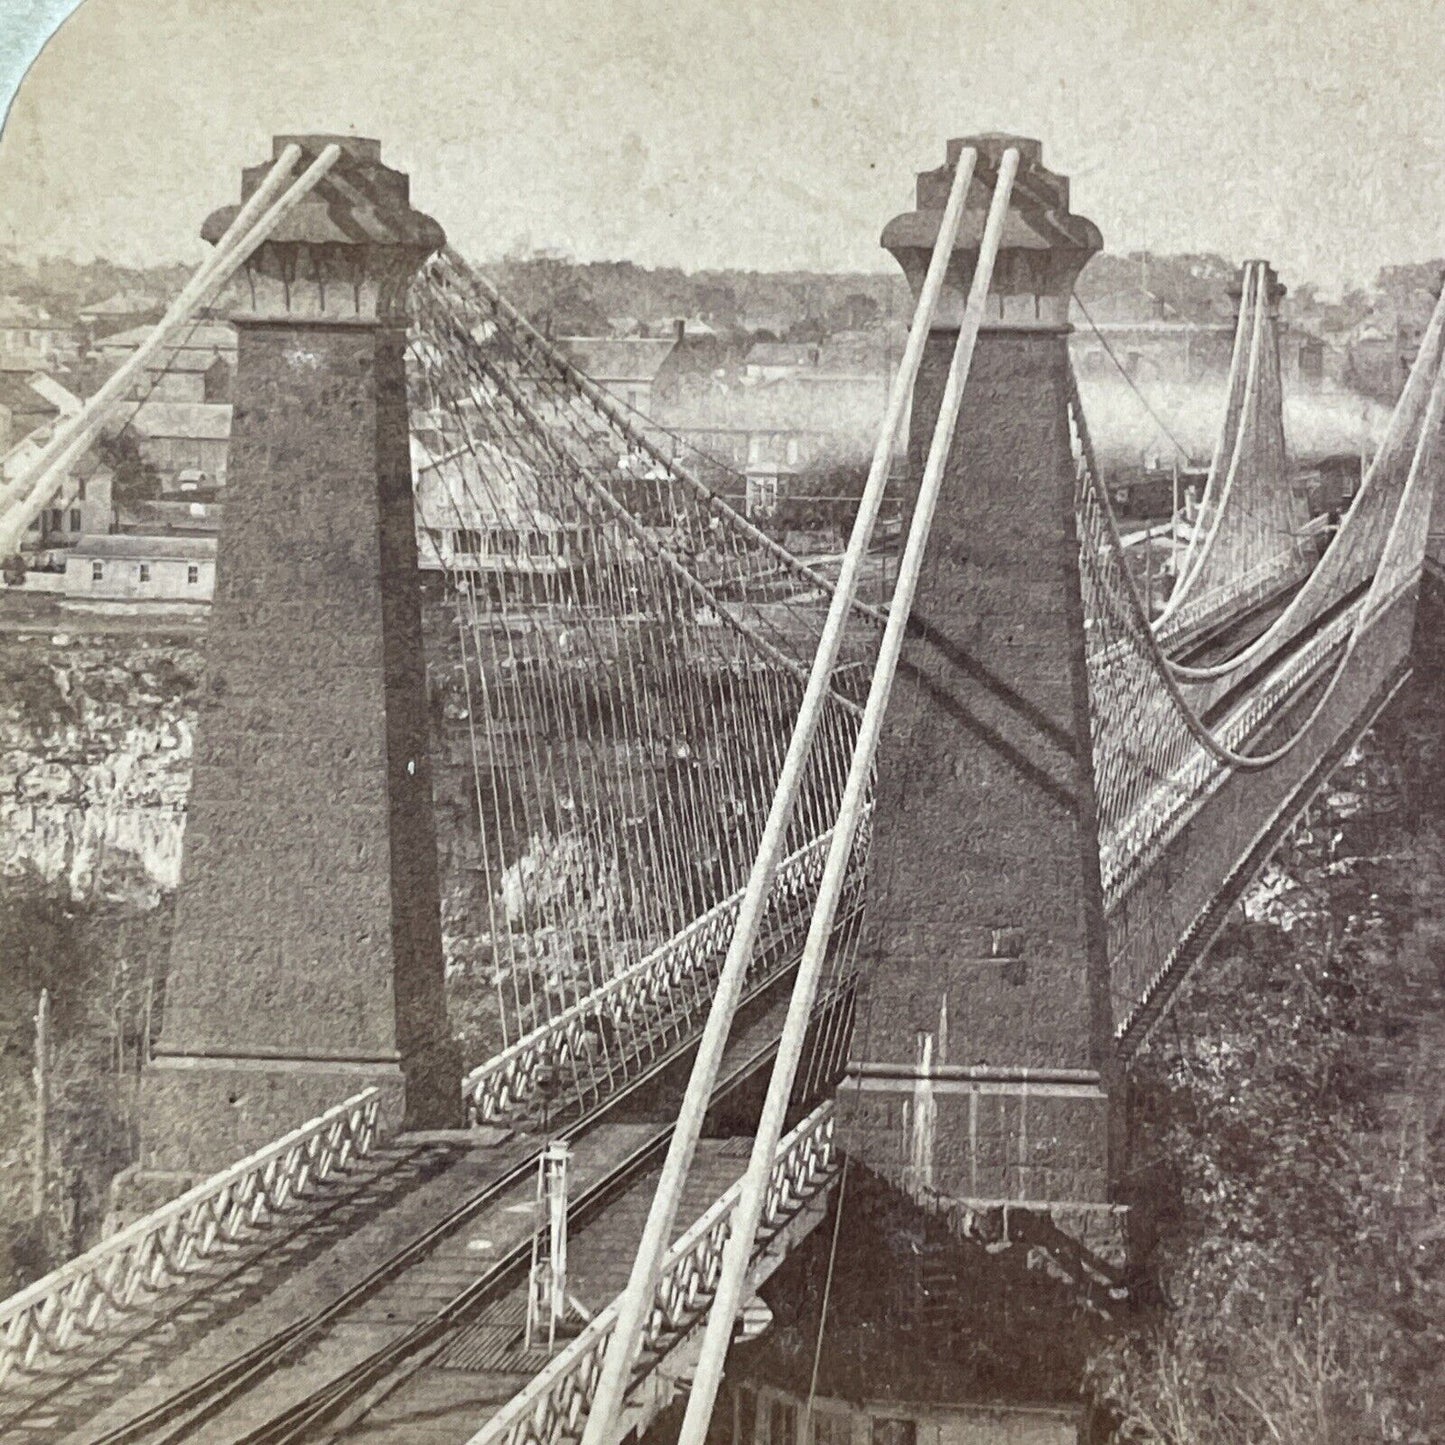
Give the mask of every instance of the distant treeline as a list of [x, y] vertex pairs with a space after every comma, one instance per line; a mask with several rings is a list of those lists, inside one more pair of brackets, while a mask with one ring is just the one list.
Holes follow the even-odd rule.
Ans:
[[[628, 322], [645, 332], [679, 316], [702, 321], [721, 333], [799, 342], [821, 341], [839, 331], [905, 327], [911, 312], [907, 288], [897, 271], [847, 272], [714, 270], [691, 272], [675, 267], [646, 268], [629, 261], [578, 261], [557, 250], [527, 249], [480, 263], [521, 311], [554, 335], [599, 335]], [[1238, 263], [1212, 253], [1162, 255], [1139, 251], [1128, 255], [1100, 254], [1084, 270], [1077, 289], [1086, 306], [1121, 293], [1148, 291], [1172, 317], [1215, 323], [1232, 312], [1230, 289], [1238, 273]], [[1327, 299], [1309, 279], [1283, 274], [1289, 290], [1283, 309], [1287, 322], [1339, 343], [1368, 321], [1386, 326], [1423, 323], [1445, 272], [1445, 259], [1381, 268], [1372, 286]], [[0, 295], [43, 307], [61, 321], [74, 321], [80, 309], [122, 291], [168, 297], [180, 289], [191, 269], [179, 263], [133, 268], [101, 259], [82, 262], [54, 257], [26, 261], [0, 248]]]

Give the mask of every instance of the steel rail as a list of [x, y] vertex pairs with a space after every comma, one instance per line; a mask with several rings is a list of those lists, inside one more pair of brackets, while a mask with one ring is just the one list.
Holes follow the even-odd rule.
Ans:
[[[531, 1178], [542, 1151], [540, 1145], [511, 1169], [466, 1200], [442, 1220], [406, 1244], [340, 1296], [93, 1442], [97, 1445], [178, 1445], [200, 1426], [245, 1395], [283, 1359], [294, 1354], [426, 1256], [432, 1249], [506, 1194]], [[594, 1109], [555, 1131], [557, 1138], [578, 1140], [606, 1121], [607, 1116], [687, 1055], [697, 1042], [696, 1030], [651, 1061], [645, 1071], [623, 1085]], [[745, 1002], [750, 1004], [786, 979], [797, 959], [759, 979], [750, 987]], [[759, 1066], [757, 1057], [751, 1057], [720, 1085], [714, 1099], [725, 1097]], [[353, 1383], [342, 1398], [332, 1398], [336, 1381], [324, 1388], [327, 1409], [342, 1408], [357, 1391]], [[759, 1053], [764, 1062], [778, 1046], [772, 1041]], [[480, 1280], [488, 1280], [511, 1259], [510, 1255]], [[840, 918], [840, 927], [861, 910], [861, 898], [846, 919]], [[662, 1148], [665, 1138], [649, 1147]]]
[[[241, 1437], [236, 1445], [296, 1445], [324, 1426], [337, 1424], [336, 1415], [356, 1405], [364, 1413], [402, 1384], [448, 1343], [451, 1332], [464, 1325], [501, 1291], [519, 1284], [531, 1259], [531, 1239], [521, 1242], [435, 1313], [272, 1420]], [[606, 1175], [577, 1196], [568, 1211], [569, 1229], [593, 1219], [665, 1151], [676, 1128], [676, 1120], [668, 1120]], [[776, 1055], [780, 1040], [774, 1037], [754, 1050], [718, 1080], [709, 1101], [710, 1108], [746, 1084]], [[170, 1445], [187, 1437], [174, 1434], [156, 1445]], [[533, 1158], [524, 1167], [529, 1177], [536, 1164]], [[855, 915], [839, 919], [840, 928]]]
[[[272, 1235], [269, 1231], [263, 1240], [267, 1251], [283, 1247], [355, 1204], [358, 1190], [348, 1190], [317, 1209], [309, 1211], [292, 1226]], [[46, 1407], [54, 1407], [64, 1393], [75, 1381], [75, 1375], [67, 1375], [56, 1380], [52, 1388], [25, 1401], [21, 1408], [4, 1416], [0, 1426], [10, 1430]], [[86, 1374], [106, 1364], [165, 1323], [165, 1317], [150, 1317], [143, 1328], [127, 1335], [99, 1357], [83, 1360]], [[386, 1160], [384, 1171], [360, 1186], [371, 1188], [381, 1186], [426, 1155], [431, 1147], [425, 1144], [409, 1146], [394, 1159]], [[215, 1293], [248, 1274], [256, 1263], [256, 1256], [246, 1251], [235, 1265], [208, 1281], [205, 1293]], [[260, 1232], [247, 1243], [262, 1244]], [[378, 1155], [368, 1156], [368, 1162], [378, 1162]], [[342, 1183], [342, 1176], [336, 1176], [330, 1183]]]

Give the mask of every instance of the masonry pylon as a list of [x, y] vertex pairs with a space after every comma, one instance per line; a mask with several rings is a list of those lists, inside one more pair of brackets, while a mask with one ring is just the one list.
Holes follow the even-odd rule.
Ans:
[[[295, 140], [307, 165], [333, 140], [343, 151], [332, 171], [259, 248], [235, 281], [238, 351], [229, 472], [161, 1037], [142, 1089], [142, 1174], [195, 1177], [222, 1167], [371, 1083], [382, 1087], [384, 1120], [425, 1125], [460, 1124], [460, 1080], [447, 1023], [404, 370], [407, 289], [420, 265], [445, 242], [440, 226], [411, 208], [407, 176], [382, 164], [378, 142], [346, 137], [277, 137], [276, 154]], [[237, 208], [211, 215], [202, 234], [216, 241]], [[270, 169], [264, 164], [243, 172], [243, 203]]]
[[1068, 182], [1043, 167], [1038, 142], [989, 134], [949, 144], [947, 164], [918, 178], [916, 210], [889, 223], [882, 239], [918, 292], [959, 154], [965, 144], [980, 150], [973, 189], [913, 401], [909, 473], [916, 487], [931, 436], [999, 162], [1007, 146], [1020, 148], [1022, 162], [932, 531], [920, 591], [879, 754], [860, 1007], [849, 1074], [838, 1094], [848, 1152], [931, 1207], [965, 1211], [1017, 1207], [1070, 1213], [1071, 1233], [1098, 1225], [1112, 1237], [1110, 1027], [1103, 903], [1098, 863], [1085, 642], [1069, 425], [1069, 305], [1075, 278], [1103, 242], [1094, 224], [1070, 213]]

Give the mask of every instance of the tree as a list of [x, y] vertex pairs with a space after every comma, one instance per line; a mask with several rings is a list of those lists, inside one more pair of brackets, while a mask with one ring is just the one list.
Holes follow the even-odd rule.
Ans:
[[95, 447], [101, 463], [113, 473], [113, 499], [117, 503], [159, 499], [162, 490], [159, 474], [142, 456], [134, 433], [126, 429], [102, 436]]
[[867, 480], [869, 460], [819, 456], [802, 468], [789, 482], [778, 519], [785, 525], [805, 529], [831, 528], [843, 532], [850, 527]]
[[495, 270], [499, 290], [539, 329], [550, 335], [602, 335], [607, 331], [607, 316], [595, 299], [583, 268], [564, 252], [552, 250], [512, 250]]
[[828, 320], [834, 330], [867, 330], [877, 325], [882, 314], [882, 308], [874, 298], [861, 292], [851, 292], [830, 308]]

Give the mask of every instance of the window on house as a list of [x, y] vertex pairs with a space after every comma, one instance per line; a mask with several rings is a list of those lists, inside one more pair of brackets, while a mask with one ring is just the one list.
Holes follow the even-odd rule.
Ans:
[[150, 564], [142, 563], [138, 565], [138, 581], [143, 584], [150, 582], [151, 572]]
[[769, 1418], [769, 1436], [768, 1445], [796, 1445], [796, 1408], [790, 1401], [775, 1399], [770, 1403]]
[[57, 508], [51, 508], [49, 511], [49, 525], [48, 530], [55, 532], [60, 532], [63, 524], [63, 509]]
[[757, 1400], [753, 1390], [745, 1386], [738, 1386], [734, 1412], [734, 1445], [755, 1445]]
[[92, 581], [98, 581], [103, 580], [104, 572], [103, 562], [98, 561], [92, 561], [91, 575]]
[[812, 1445], [850, 1445], [852, 1432], [852, 1419], [849, 1415], [815, 1411], [812, 1418]]
[[69, 530], [73, 533], [80, 532], [82, 525], [82, 513], [80, 508], [71, 508], [68, 516]]
[[484, 550], [482, 533], [475, 529], [458, 529], [453, 532], [453, 550], [459, 554], [480, 555]]
[[764, 474], [747, 478], [746, 511], [748, 516], [770, 516], [776, 511], [778, 499], [778, 480], [776, 476]]
[[187, 581], [188, 585], [196, 585], [199, 581], [199, 566], [196, 564], [188, 564], [187, 569]]
[[916, 1445], [917, 1437], [917, 1426], [915, 1420], [880, 1416], [872, 1418], [871, 1427], [871, 1445]]

